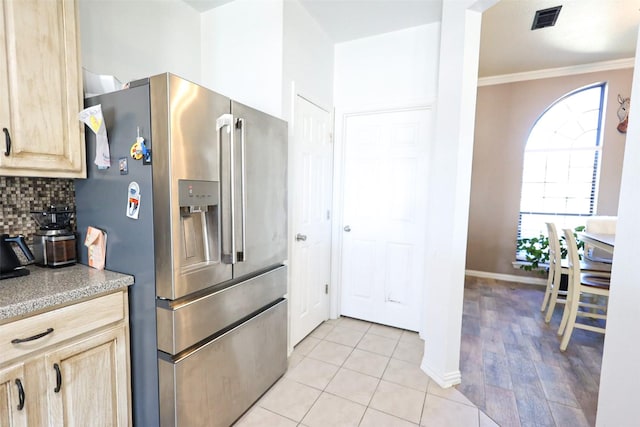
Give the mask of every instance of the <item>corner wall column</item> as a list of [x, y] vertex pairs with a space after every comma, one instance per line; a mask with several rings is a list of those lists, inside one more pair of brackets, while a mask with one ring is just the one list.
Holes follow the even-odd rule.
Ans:
[[449, 387], [461, 382], [461, 377], [459, 368], [464, 282], [475, 114], [481, 19], [482, 11], [495, 4], [498, 0], [443, 0], [437, 106], [437, 116], [430, 160], [428, 223], [425, 268], [427, 280], [424, 295], [423, 337], [425, 341], [425, 350], [421, 368], [442, 387]]

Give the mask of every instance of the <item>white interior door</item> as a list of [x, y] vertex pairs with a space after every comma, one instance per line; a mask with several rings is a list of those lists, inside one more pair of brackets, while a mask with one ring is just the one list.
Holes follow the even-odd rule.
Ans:
[[431, 109], [416, 109], [370, 114], [350, 115], [345, 118], [344, 159], [344, 199], [341, 277], [341, 314], [370, 321], [411, 330], [419, 330], [420, 314], [424, 276], [423, 260], [425, 248], [428, 140], [431, 134]]
[[291, 245], [291, 346], [295, 345], [329, 316], [329, 297], [328, 292], [330, 277], [332, 174], [333, 156], [333, 145], [331, 141], [330, 114], [302, 97], [297, 96], [295, 101], [294, 140], [291, 145], [293, 158], [291, 172], [293, 216], [293, 241]]

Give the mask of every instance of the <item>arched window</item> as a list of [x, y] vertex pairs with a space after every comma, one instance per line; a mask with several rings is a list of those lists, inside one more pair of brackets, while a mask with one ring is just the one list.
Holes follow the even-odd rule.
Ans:
[[585, 223], [585, 217], [593, 215], [597, 194], [601, 145], [601, 131], [605, 93], [605, 84], [601, 83], [583, 88], [570, 93], [553, 103], [538, 119], [531, 130], [525, 149], [518, 233], [518, 237], [535, 237], [546, 233], [545, 222], [555, 222], [558, 228], [574, 228]]

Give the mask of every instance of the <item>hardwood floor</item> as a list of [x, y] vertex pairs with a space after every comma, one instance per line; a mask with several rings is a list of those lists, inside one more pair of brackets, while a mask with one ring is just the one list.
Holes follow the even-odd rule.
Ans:
[[556, 426], [560, 427], [591, 426], [595, 424], [604, 335], [575, 329], [568, 348], [563, 354], [559, 349], [560, 339], [557, 333], [564, 305], [557, 305], [551, 322], [546, 325], [540, 307], [544, 294], [544, 287], [467, 276], [465, 284], [464, 305], [462, 328], [461, 361], [462, 383], [456, 388], [501, 426]]

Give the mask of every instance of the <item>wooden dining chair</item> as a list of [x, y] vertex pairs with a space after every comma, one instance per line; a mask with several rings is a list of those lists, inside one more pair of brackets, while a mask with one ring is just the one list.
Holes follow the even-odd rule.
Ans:
[[[545, 294], [541, 308], [543, 312], [546, 310], [545, 323], [549, 323], [552, 317], [557, 304], [565, 304], [567, 291], [560, 290], [561, 275], [569, 275], [569, 265], [566, 259], [562, 259], [560, 240], [558, 236], [557, 229], [554, 223], [546, 223], [548, 233], [549, 245], [549, 268]], [[584, 272], [592, 272], [599, 276], [610, 276], [611, 268], [611, 264], [591, 261], [584, 259], [580, 261], [580, 269]]]
[[[606, 319], [606, 304], [609, 294], [610, 276], [591, 271], [585, 272], [581, 270], [576, 241], [572, 229], [563, 229], [567, 245], [569, 278], [567, 297], [562, 319], [558, 333], [562, 338], [560, 346], [560, 351], [565, 351], [571, 338], [574, 328], [578, 328], [594, 332], [605, 333], [605, 328], [583, 323], [576, 322], [578, 316], [596, 319]], [[590, 300], [606, 300], [604, 305], [595, 303], [582, 301], [584, 297], [595, 297]]]
[[[560, 290], [561, 275], [564, 274], [568, 275], [569, 271], [568, 266], [563, 267], [560, 243], [555, 224], [553, 223], [546, 223], [548, 233], [549, 247], [549, 264], [548, 275], [545, 294], [541, 308], [543, 312], [546, 310], [545, 323], [549, 323], [553, 314], [556, 304], [564, 304], [566, 300], [566, 296], [567, 292]], [[558, 299], [559, 295], [565, 296], [565, 299]]]

